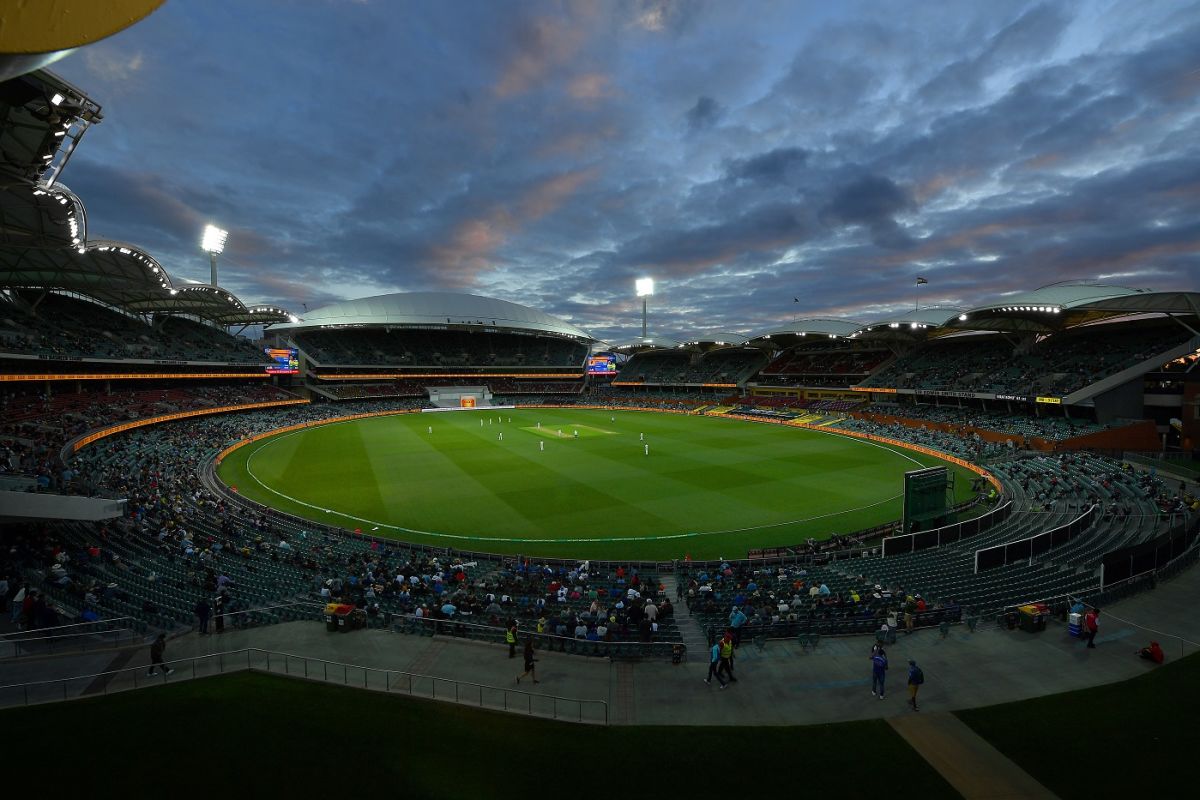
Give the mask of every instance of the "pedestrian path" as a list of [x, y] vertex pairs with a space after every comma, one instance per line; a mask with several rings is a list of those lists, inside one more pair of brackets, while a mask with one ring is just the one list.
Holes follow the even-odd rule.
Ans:
[[[1194, 613], [1194, 599], [1200, 590], [1200, 567], [1193, 567], [1155, 589], [1104, 609], [1097, 648], [1090, 650], [1068, 635], [1065, 624], [1054, 619], [1043, 633], [1033, 633], [990, 626], [973, 633], [957, 625], [944, 637], [935, 629], [902, 636], [887, 650], [892, 666], [888, 696], [881, 702], [869, 694], [871, 636], [823, 637], [817, 647], [804, 648], [795, 639], [743, 644], [734, 660], [738, 682], [724, 692], [702, 682], [707, 670], [706, 643], [683, 603], [678, 607], [679, 626], [688, 640], [689, 660], [676, 666], [667, 659], [632, 663], [554, 653], [540, 653], [538, 690], [545, 695], [608, 702], [616, 724], [661, 725], [800, 725], [915, 715], [904, 702], [902, 665], [914, 658], [925, 672], [921, 715], [978, 707], [1095, 686], [1141, 675], [1155, 667], [1132, 653], [1155, 637], [1172, 661], [1199, 648], [1200, 620]], [[166, 660], [200, 657], [250, 647], [385, 670], [407, 671], [486, 686], [512, 687], [517, 673], [504, 645], [368, 630], [331, 634], [320, 622], [303, 621], [246, 629], [228, 628], [223, 635], [200, 636], [193, 632], [170, 641]], [[124, 650], [80, 657], [0, 661], [0, 685], [90, 675], [109, 669]], [[128, 666], [148, 666], [148, 650], [133, 649]], [[69, 697], [82, 694], [89, 682], [81, 681], [69, 685]]]
[[887, 720], [892, 728], [907, 742], [967, 800], [1037, 800], [1057, 797], [951, 713], [916, 713]]

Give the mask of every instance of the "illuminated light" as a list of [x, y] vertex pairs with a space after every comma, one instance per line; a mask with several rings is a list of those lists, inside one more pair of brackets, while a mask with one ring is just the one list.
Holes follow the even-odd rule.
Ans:
[[966, 321], [968, 318], [966, 314], [960, 314], [958, 318], [960, 322], [961, 321]]
[[218, 254], [222, 253], [228, 237], [228, 232], [209, 223], [204, 230], [201, 245], [202, 250], [211, 254]]
[[635, 281], [636, 295], [639, 297], [654, 295], [654, 280], [651, 278], [640, 278]]
[[1061, 312], [1061, 308], [1060, 307], [1056, 307], [1053, 309], [1053, 313], [1057, 313], [1056, 314]]
[[66, 131], [64, 130], [60, 130], [62, 131], [58, 131], [53, 134], [56, 137], [60, 137], [64, 136]]
[[170, 290], [170, 294], [173, 296], [177, 294], [178, 292], [179, 291], [173, 288], [171, 289]]
[[120, 253], [125, 254], [130, 254], [131, 250], [127, 248], [123, 247], [121, 247], [118, 249]]
[[50, 103], [55, 106], [59, 105], [65, 100], [64, 96], [57, 92], [50, 98]]
[[918, 324], [914, 322], [910, 324], [910, 326], [912, 329], [916, 329], [918, 328]]

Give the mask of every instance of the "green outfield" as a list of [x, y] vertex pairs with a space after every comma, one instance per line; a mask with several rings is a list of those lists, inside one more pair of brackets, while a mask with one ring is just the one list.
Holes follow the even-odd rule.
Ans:
[[[262, 439], [235, 451], [220, 465], [219, 476], [246, 497], [321, 522], [418, 543], [507, 553], [629, 559], [743, 557], [750, 548], [795, 544], [807, 538], [854, 531], [899, 518], [903, 472], [939, 462], [922, 454], [823, 432], [730, 419], [647, 412], [558, 409], [509, 409], [387, 416], [324, 425]], [[971, 473], [956, 467], [956, 500], [969, 496]]]

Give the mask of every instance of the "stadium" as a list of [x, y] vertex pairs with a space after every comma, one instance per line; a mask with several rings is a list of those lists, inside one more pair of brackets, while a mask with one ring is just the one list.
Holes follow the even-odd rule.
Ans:
[[[490, 784], [514, 740], [557, 760], [615, 747], [624, 735], [640, 753], [668, 734], [679, 751], [731, 746], [730, 759], [813, 757], [812, 785], [833, 792], [877, 753], [861, 780], [880, 791], [904, 771], [909, 786], [932, 796], [989, 796], [937, 760], [976, 740], [1005, 763], [979, 773], [1021, 797], [1103, 791], [1103, 784], [1063, 785], [1046, 750], [1073, 718], [1096, 725], [1089, 748], [1145, 710], [1170, 727], [1195, 704], [1168, 711], [1165, 695], [1187, 689], [1195, 675], [1200, 393], [1200, 292], [1190, 285], [1148, 289], [1109, 277], [1012, 288], [999, 278], [963, 304], [847, 316], [838, 306], [719, 332], [702, 323], [676, 337], [649, 334], [594, 335], [582, 321], [473, 291], [396, 291], [295, 309], [242, 296], [217, 280], [225, 232], [205, 233], [212, 280], [189, 281], [152, 247], [90, 236], [87, 197], [67, 189], [75, 146], [106, 118], [98, 101], [45, 67], [19, 70], [0, 84], [0, 541], [4, 546], [0, 713], [21, 730], [144, 724], [158, 702], [194, 719], [196, 739], [225, 736], [263, 763], [301, 763], [319, 736], [356, 718], [377, 732], [402, 714], [430, 740], [381, 739], [344, 763], [427, 796], [462, 796], [438, 782], [461, 768], [461, 790], [502, 797], [519, 789]], [[1181, 744], [1170, 743], [1127, 780], [1182, 787]], [[932, 676], [921, 705], [942, 728], [923, 728], [900, 699], [909, 658]], [[892, 652], [892, 699], [866, 691], [874, 645]], [[521, 645], [538, 654], [541, 689], [513, 678]], [[407, 748], [437, 766], [394, 773], [386, 749]], [[229, 734], [230, 708], [262, 702], [263, 720]], [[1152, 672], [1129, 652], [1159, 640], [1171, 663]], [[655, 778], [656, 760], [635, 756], [625, 768], [637, 786]], [[250, 774], [236, 791], [272, 786], [269, 775]], [[1097, 704], [1120, 710], [1110, 722], [1080, 712]], [[703, 776], [688, 776], [678, 786], [706, 791]], [[260, 725], [295, 730], [294, 738], [265, 734]], [[849, 753], [821, 731], [857, 743]], [[468, 752], [497, 751], [464, 766]]]

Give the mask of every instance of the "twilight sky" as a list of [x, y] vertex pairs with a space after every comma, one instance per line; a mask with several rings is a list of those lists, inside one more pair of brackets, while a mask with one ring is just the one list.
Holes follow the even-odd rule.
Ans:
[[700, 331], [762, 332], [805, 316], [842, 316], [867, 322], [912, 304], [918, 274], [922, 304], [965, 306], [1063, 279], [1089, 279], [1140, 287], [1200, 289], [1200, 4], [1180, 2], [732, 2], [717, 0], [402, 2], [398, 0], [174, 0], [130, 30], [70, 56], [53, 68], [101, 103], [106, 119], [87, 134], [63, 177], [87, 205], [90, 236], [127, 240], [148, 249], [178, 278], [208, 279], [207, 259], [197, 242], [209, 220], [231, 229], [221, 280], [246, 301], [280, 304], [299, 313], [336, 300], [398, 291], [447, 290], [489, 295], [542, 308], [613, 341], [641, 333], [634, 277], [654, 276], [650, 333], [681, 338]]

